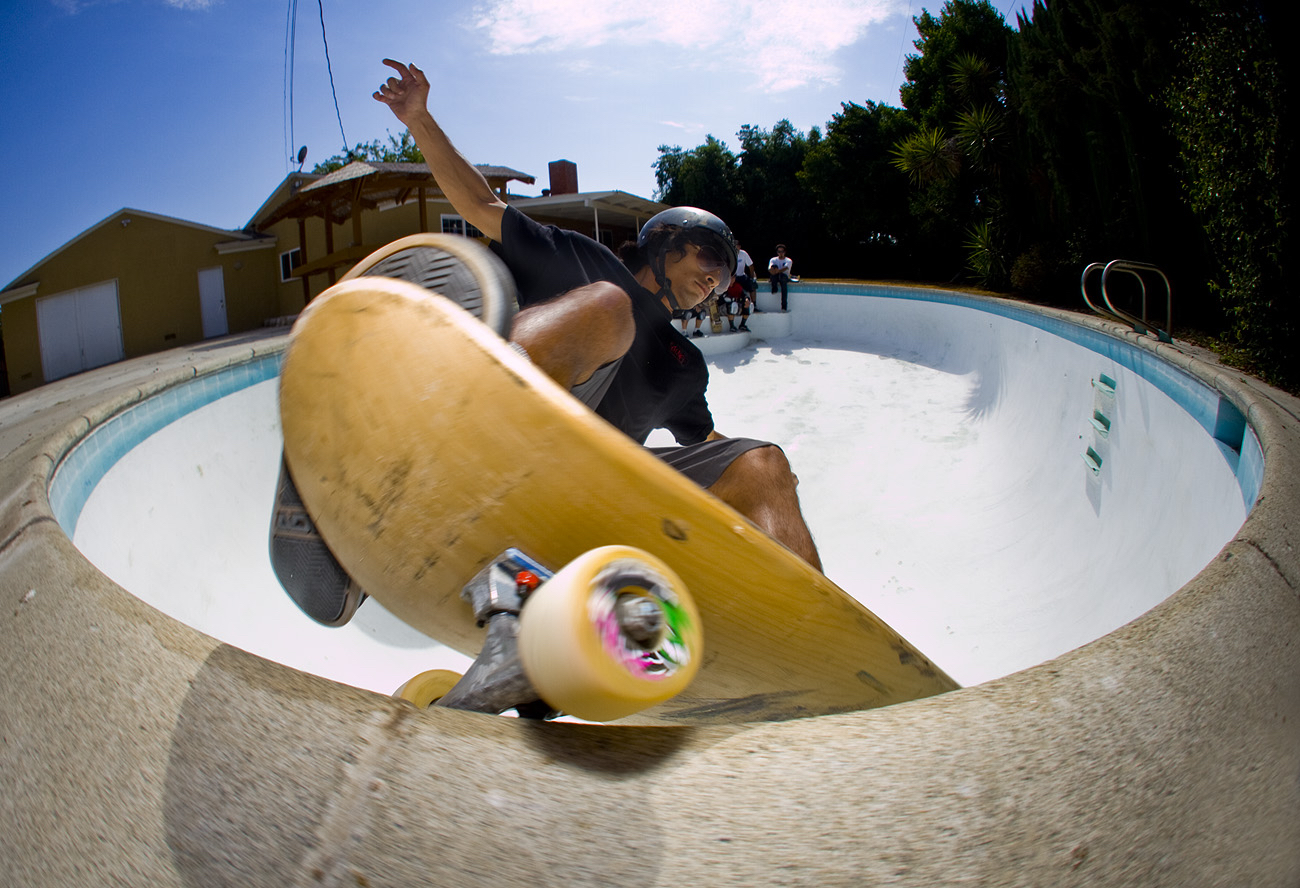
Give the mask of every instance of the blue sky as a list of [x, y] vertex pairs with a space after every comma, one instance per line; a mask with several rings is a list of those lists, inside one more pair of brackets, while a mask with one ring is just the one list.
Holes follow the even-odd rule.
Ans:
[[[657, 145], [696, 146], [710, 133], [737, 148], [736, 131], [746, 123], [767, 128], [786, 117], [802, 132], [826, 123], [844, 101], [898, 103], [903, 62], [916, 36], [911, 18], [925, 8], [937, 15], [941, 0], [351, 0], [323, 0], [325, 30], [343, 129], [349, 145], [402, 132], [402, 126], [370, 95], [389, 72], [379, 62], [385, 55], [421, 65], [433, 82], [432, 111], [456, 144], [473, 162], [506, 165], [537, 177], [536, 186], [515, 185], [517, 194], [538, 194], [547, 184], [547, 162], [564, 157], [576, 163], [581, 190], [619, 189], [652, 198]], [[295, 165], [290, 158], [302, 144], [309, 148], [305, 169], [344, 148], [327, 73], [318, 0], [297, 0], [291, 122], [285, 71], [289, 0], [3, 0], [5, 27], [0, 35], [0, 148], [7, 211], [0, 217], [0, 287], [76, 235], [124, 206], [224, 228], [240, 228]], [[1013, 26], [1021, 0], [991, 0]]]

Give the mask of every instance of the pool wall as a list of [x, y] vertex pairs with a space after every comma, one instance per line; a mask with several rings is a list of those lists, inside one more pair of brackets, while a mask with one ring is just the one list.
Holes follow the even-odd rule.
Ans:
[[1101, 321], [1080, 318], [1078, 325], [1131, 343], [1210, 385], [1249, 421], [1264, 457], [1257, 504], [1238, 534], [1204, 570], [1161, 605], [1114, 633], [1042, 666], [936, 698], [879, 710], [777, 724], [646, 729], [543, 725], [449, 711], [425, 711], [268, 663], [185, 627], [121, 590], [84, 560], [55, 519], [46, 493], [53, 468], [86, 433], [120, 411], [179, 382], [276, 351], [283, 339], [216, 343], [93, 371], [0, 404], [0, 824], [0, 869], [12, 884], [288, 885], [757, 884], [1293, 886], [1300, 882], [1300, 557], [1295, 548], [1300, 500], [1300, 401], [1175, 346], [1156, 344]]
[[[1182, 373], [1152, 373], [1163, 365], [1128, 345], [1061, 323], [1047, 331], [1034, 314], [956, 294], [880, 288], [851, 293], [818, 292], [795, 316], [760, 315], [756, 330], [784, 318], [787, 330], [756, 348], [715, 360], [710, 397], [720, 427], [783, 443], [797, 468], [803, 504], [829, 575], [964, 685], [976, 684], [1036, 665], [1109, 633], [1154, 606], [1200, 571], [1240, 527], [1256, 491], [1243, 492], [1234, 473], [1241, 460], [1187, 412], [1218, 394]], [[113, 417], [80, 442], [60, 463], [50, 487], [56, 517], [86, 557], [117, 583], [167, 614], [219, 640], [290, 667], [386, 694], [427, 667], [466, 669], [466, 660], [404, 626], [374, 601], [343, 629], [326, 629], [306, 619], [283, 594], [267, 562], [266, 523], [281, 450], [275, 379], [278, 356], [268, 355], [168, 390]], [[695, 340], [713, 346], [736, 346], [744, 335]], [[1174, 397], [1132, 370], [1134, 365], [1171, 389]], [[1106, 423], [1100, 434], [1088, 421], [1096, 415]]]
[[[989, 318], [1003, 318], [1073, 343], [1151, 383], [1197, 421], [1213, 439], [1219, 442], [1237, 477], [1246, 509], [1253, 507], [1262, 480], [1262, 452], [1257, 438], [1232, 398], [1158, 354], [1115, 336], [1115, 327], [1103, 330], [1080, 322], [1082, 317], [1044, 313], [1019, 303], [965, 293], [917, 287], [859, 284], [797, 284], [790, 297], [794, 323], [791, 332], [802, 337], [850, 341], [867, 348], [894, 349], [900, 341], [968, 343], [972, 338], [953, 328], [968, 323], [994, 323]], [[952, 354], [945, 369], [958, 373], [986, 362], [987, 355]], [[939, 306], [952, 306], [972, 312], [965, 314], [941, 311]], [[917, 312], [918, 303], [925, 304], [926, 310]], [[845, 321], [856, 325], [846, 332]]]

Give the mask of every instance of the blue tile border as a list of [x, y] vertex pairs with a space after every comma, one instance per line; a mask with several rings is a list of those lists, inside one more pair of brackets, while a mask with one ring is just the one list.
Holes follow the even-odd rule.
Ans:
[[63, 457], [50, 480], [48, 492], [53, 515], [68, 536], [72, 537], [82, 510], [96, 485], [125, 454], [157, 431], [198, 408], [233, 393], [275, 377], [279, 371], [281, 355], [276, 353], [223, 369], [168, 388], [112, 416], [89, 432]]

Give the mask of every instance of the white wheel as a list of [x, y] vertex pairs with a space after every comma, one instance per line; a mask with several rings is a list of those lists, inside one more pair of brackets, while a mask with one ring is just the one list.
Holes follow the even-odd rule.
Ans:
[[698, 611], [679, 577], [664, 562], [642, 550], [619, 545], [590, 550], [571, 562], [530, 596], [520, 615], [519, 650], [526, 674], [543, 699], [555, 709], [592, 721], [607, 721], [629, 715], [675, 696], [692, 681], [702, 658], [702, 627]]

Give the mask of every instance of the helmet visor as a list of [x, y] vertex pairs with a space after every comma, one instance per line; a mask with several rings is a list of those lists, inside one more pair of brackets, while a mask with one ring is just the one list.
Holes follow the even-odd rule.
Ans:
[[705, 243], [698, 245], [697, 262], [705, 272], [714, 275], [719, 282], [715, 287], [713, 292], [718, 295], [724, 294], [732, 282], [734, 269], [733, 264], [721, 251], [711, 244]]

